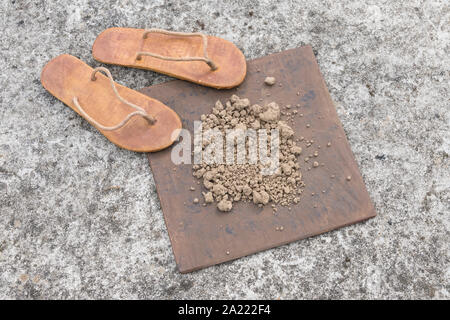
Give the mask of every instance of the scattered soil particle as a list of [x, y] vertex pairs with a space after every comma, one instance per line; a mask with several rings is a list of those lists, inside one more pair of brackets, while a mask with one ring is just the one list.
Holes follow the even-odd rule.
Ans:
[[206, 203], [210, 203], [214, 202], [214, 198], [213, 197], [212, 192], [206, 192], [208, 193], [203, 192], [204, 199]]
[[274, 77], [266, 77], [264, 81], [265, 84], [271, 86], [275, 84], [276, 80]]
[[231, 210], [232, 208], [232, 202], [225, 199], [223, 199], [218, 203], [217, 207], [220, 211], [227, 212]]
[[352, 180], [351, 179], [351, 176], [347, 176], [346, 179], [348, 181]]
[[319, 165], [320, 164], [316, 161], [314, 161], [313, 166], [315, 168], [317, 168]]
[[194, 198], [193, 203], [195, 204], [199, 203], [199, 199], [198, 198]]

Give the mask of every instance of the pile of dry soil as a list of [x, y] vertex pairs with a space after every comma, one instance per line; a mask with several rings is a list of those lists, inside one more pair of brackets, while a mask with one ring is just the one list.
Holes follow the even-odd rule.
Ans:
[[[234, 202], [243, 201], [252, 201], [255, 205], [262, 206], [271, 203], [275, 210], [275, 204], [286, 206], [292, 203], [298, 203], [304, 186], [298, 158], [302, 151], [301, 147], [297, 146], [293, 136], [295, 131], [285, 122], [281, 120], [280, 106], [276, 103], [272, 102], [264, 106], [256, 104], [251, 105], [249, 99], [243, 98], [234, 95], [223, 105], [221, 101], [217, 101], [210, 114], [205, 114], [201, 116], [203, 131], [210, 129], [216, 129], [225, 134], [226, 129], [244, 129], [251, 128], [255, 130], [262, 129], [267, 129], [270, 143], [270, 133], [272, 129], [279, 129], [279, 167], [272, 175], [262, 174], [262, 170], [268, 166], [259, 161], [253, 164], [207, 164], [203, 162], [193, 166], [195, 177], [202, 180], [204, 186], [208, 191], [203, 193], [205, 203], [216, 203], [219, 211], [231, 211]], [[210, 142], [203, 139], [202, 149], [204, 152]], [[250, 141], [246, 141], [247, 151]]]

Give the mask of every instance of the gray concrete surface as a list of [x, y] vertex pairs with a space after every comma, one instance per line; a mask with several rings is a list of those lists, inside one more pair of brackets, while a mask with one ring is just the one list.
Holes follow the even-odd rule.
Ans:
[[[0, 59], [0, 299], [162, 298], [281, 298], [448, 299], [450, 295], [449, 236], [450, 75], [450, 7], [446, 0], [428, 1], [242, 1], [177, 1], [3, 0], [0, 5]], [[40, 72], [45, 63], [59, 54], [70, 53], [95, 66], [100, 66], [90, 54], [93, 41], [102, 30], [111, 26], [158, 27], [182, 31], [201, 31], [228, 39], [237, 44], [249, 59], [306, 44], [312, 45], [378, 213], [376, 219], [187, 275], [178, 274], [155, 190], [155, 185], [145, 155], [118, 149], [72, 111], [45, 91], [40, 84]], [[150, 72], [110, 66], [113, 75], [120, 83], [136, 89], [170, 79]]]

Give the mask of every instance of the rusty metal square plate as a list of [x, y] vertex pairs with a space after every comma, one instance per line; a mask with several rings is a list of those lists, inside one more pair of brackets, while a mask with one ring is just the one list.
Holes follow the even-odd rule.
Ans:
[[[365, 220], [376, 215], [373, 204], [369, 196], [315, 58], [311, 46], [305, 46], [249, 61], [246, 79], [239, 87], [229, 90], [218, 90], [204, 87], [180, 80], [176, 80], [142, 89], [143, 93], [161, 101], [175, 110], [183, 121], [183, 127], [193, 132], [193, 121], [200, 119], [201, 114], [208, 113], [218, 99], [224, 102], [233, 94], [250, 99], [251, 103], [263, 104], [275, 101], [280, 105], [301, 105], [297, 109], [304, 117], [296, 116], [293, 127], [296, 137], [304, 136], [306, 140], [314, 139], [314, 144], [309, 148], [303, 143], [299, 144], [304, 150], [300, 159], [301, 169], [306, 186], [299, 203], [288, 208], [280, 207], [274, 216], [271, 206], [260, 208], [251, 203], [234, 203], [231, 213], [219, 212], [214, 204], [202, 206], [202, 186], [196, 184], [191, 165], [174, 165], [171, 160], [171, 148], [148, 155], [162, 209], [178, 268], [183, 273], [192, 271], [302, 239]], [[315, 150], [321, 146], [317, 161], [324, 165], [308, 170], [312, 162], [304, 162], [304, 157]], [[264, 85], [266, 75], [274, 76], [278, 82], [273, 86]], [[201, 199], [200, 204], [193, 204], [194, 197]], [[196, 191], [188, 190], [195, 185]], [[283, 231], [276, 230], [283, 225]]]

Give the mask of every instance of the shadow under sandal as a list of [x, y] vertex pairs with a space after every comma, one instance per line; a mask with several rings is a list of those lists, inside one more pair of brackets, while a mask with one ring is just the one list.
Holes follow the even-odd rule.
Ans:
[[93, 69], [89, 66], [74, 56], [64, 54], [55, 58], [46, 64], [41, 75], [41, 83], [50, 93], [70, 107], [94, 126], [108, 139], [115, 144], [125, 149], [141, 152], [151, 152], [160, 150], [169, 146], [175, 141], [182, 126], [179, 116], [171, 109], [159, 101], [131, 89], [115, 83], [108, 69], [102, 67]]
[[235, 87], [242, 83], [246, 74], [246, 61], [242, 52], [231, 42], [217, 37], [204, 35], [200, 33], [188, 33], [174, 32], [158, 29], [111, 28], [102, 32], [95, 41], [92, 50], [94, 59], [102, 63], [118, 65], [149, 70], [153, 71], [206, 86], [222, 89]]

